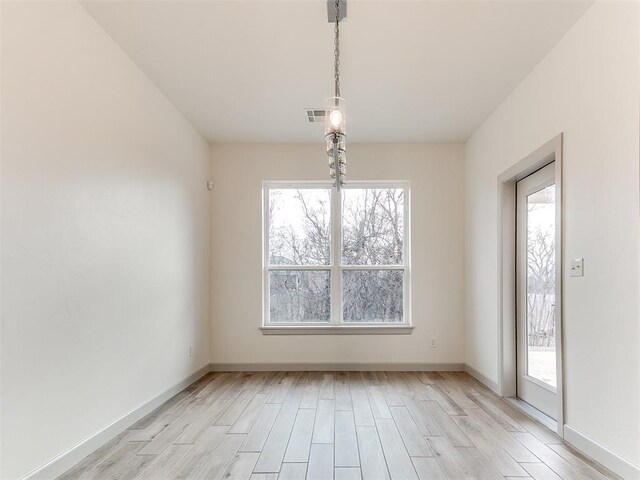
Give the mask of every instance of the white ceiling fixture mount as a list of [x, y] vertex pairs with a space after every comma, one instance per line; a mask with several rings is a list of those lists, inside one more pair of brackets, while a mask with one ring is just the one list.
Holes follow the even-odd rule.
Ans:
[[327, 153], [329, 157], [329, 167], [330, 177], [335, 180], [334, 185], [338, 191], [344, 184], [346, 173], [346, 141], [345, 102], [340, 93], [340, 29], [340, 20], [346, 17], [346, 0], [328, 0], [328, 11], [329, 21], [334, 23], [334, 95], [325, 101], [325, 137], [327, 144]]

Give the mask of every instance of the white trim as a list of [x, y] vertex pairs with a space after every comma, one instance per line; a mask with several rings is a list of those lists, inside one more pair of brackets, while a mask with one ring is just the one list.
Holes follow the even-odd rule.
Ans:
[[570, 444], [580, 452], [606, 467], [618, 475], [627, 480], [636, 480], [640, 479], [640, 467], [621, 457], [605, 447], [572, 428], [570, 425], [564, 425], [565, 437], [565, 441]]
[[334, 363], [306, 362], [292, 362], [272, 363], [268, 362], [246, 363], [237, 363], [211, 362], [211, 371], [215, 372], [238, 371], [326, 371], [332, 372], [355, 371], [464, 371], [464, 362], [417, 362], [380, 363], [358, 362], [338, 362]]
[[400, 324], [395, 325], [385, 324], [345, 325], [320, 325], [316, 324], [312, 325], [306, 325], [298, 324], [294, 325], [280, 324], [271, 324], [267, 326], [260, 327], [263, 335], [302, 335], [315, 334], [338, 335], [382, 334], [411, 334], [415, 326]]
[[342, 255], [342, 192], [332, 188], [331, 193], [331, 250], [330, 254], [332, 267], [331, 274], [330, 307], [330, 322], [335, 326], [339, 326], [343, 321], [343, 297], [341, 265]]
[[562, 242], [564, 226], [562, 211], [564, 207], [564, 200], [562, 194], [562, 132], [532, 153], [518, 162], [497, 177], [498, 205], [497, 265], [498, 281], [498, 378], [499, 394], [503, 397], [516, 397], [516, 367], [515, 328], [516, 310], [515, 287], [516, 283], [515, 272], [515, 186], [516, 182], [550, 163], [555, 161], [556, 203], [556, 347], [557, 371], [557, 435], [563, 436], [564, 407], [563, 354], [563, 327], [562, 278], [564, 251], [564, 246]]
[[176, 383], [164, 391], [139, 405], [121, 417], [94, 434], [79, 442], [58, 456], [21, 478], [21, 480], [50, 479], [58, 477], [74, 466], [88, 455], [161, 405], [175, 395], [209, 372], [211, 368], [210, 364], [206, 364]]
[[498, 383], [492, 380], [487, 376], [474, 368], [468, 364], [465, 364], [464, 371], [468, 374], [473, 377], [477, 380], [482, 384], [491, 390], [495, 393], [499, 395], [499, 388]]

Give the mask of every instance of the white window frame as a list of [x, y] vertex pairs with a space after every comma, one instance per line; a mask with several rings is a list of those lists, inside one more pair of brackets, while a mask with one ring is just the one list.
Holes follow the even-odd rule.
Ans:
[[[404, 220], [403, 265], [342, 265], [342, 192], [332, 187], [330, 182], [320, 181], [263, 181], [263, 311], [261, 328], [264, 334], [347, 333], [380, 333], [399, 334], [410, 333], [413, 328], [411, 318], [410, 219], [410, 181], [349, 181], [342, 190], [367, 188], [378, 189], [392, 188], [404, 190]], [[269, 265], [269, 192], [273, 189], [330, 189], [331, 227], [330, 265], [299, 265], [295, 266]], [[342, 270], [403, 270], [403, 322], [344, 322], [343, 315]], [[331, 280], [330, 291], [330, 322], [270, 322], [269, 272], [274, 270], [329, 271]]]

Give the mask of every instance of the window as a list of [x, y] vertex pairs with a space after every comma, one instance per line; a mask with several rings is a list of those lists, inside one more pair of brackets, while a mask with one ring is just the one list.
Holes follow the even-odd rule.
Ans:
[[351, 182], [339, 192], [326, 183], [268, 183], [264, 183], [265, 288], [264, 326], [401, 326], [409, 324], [409, 227], [409, 184], [398, 182], [363, 183]]

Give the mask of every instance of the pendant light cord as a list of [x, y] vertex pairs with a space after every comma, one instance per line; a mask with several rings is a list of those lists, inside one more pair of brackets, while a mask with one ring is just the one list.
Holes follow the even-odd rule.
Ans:
[[334, 70], [335, 92], [335, 97], [340, 97], [340, 74], [339, 69], [340, 61], [339, 57], [340, 57], [339, 29], [339, 12], [340, 0], [335, 0], [335, 23], [334, 32], [335, 36], [334, 41]]

